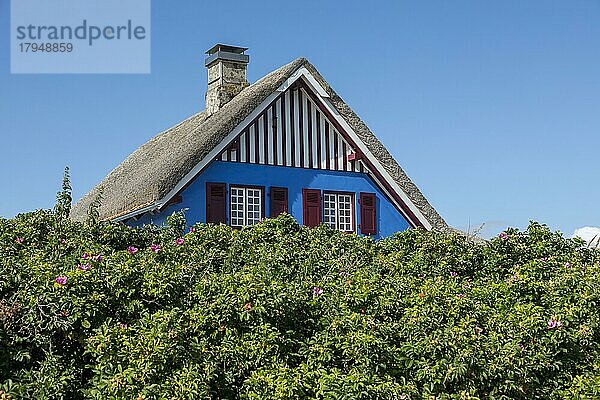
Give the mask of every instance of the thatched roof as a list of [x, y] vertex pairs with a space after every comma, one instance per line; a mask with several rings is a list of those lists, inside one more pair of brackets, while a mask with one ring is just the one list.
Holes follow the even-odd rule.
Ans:
[[270, 73], [258, 81], [243, 90], [216, 113], [209, 115], [204, 111], [194, 115], [175, 126], [159, 134], [137, 149], [73, 206], [71, 215], [74, 220], [84, 220], [90, 205], [102, 190], [102, 201], [98, 211], [102, 219], [113, 219], [139, 209], [140, 210], [152, 205], [162, 199], [216, 146], [257, 107], [298, 69], [304, 67], [310, 72], [330, 96], [329, 101], [337, 110], [434, 228], [443, 229], [447, 227], [445, 222], [429, 203], [382, 144], [363, 122], [335, 92], [312, 65], [305, 58], [299, 58]]

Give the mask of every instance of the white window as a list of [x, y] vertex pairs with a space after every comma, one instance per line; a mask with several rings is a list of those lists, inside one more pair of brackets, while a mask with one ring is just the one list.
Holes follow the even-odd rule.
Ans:
[[231, 186], [230, 189], [230, 225], [233, 227], [242, 227], [257, 224], [262, 219], [263, 203], [263, 190], [260, 188], [238, 187]]
[[354, 231], [354, 225], [353, 196], [350, 194], [325, 192], [323, 199], [323, 222], [332, 228], [342, 231], [349, 232]]

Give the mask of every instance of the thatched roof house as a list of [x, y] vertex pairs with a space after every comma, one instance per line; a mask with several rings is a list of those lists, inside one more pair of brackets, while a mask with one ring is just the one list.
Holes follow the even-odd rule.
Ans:
[[[125, 221], [139, 218], [145, 214], [156, 215], [180, 201], [179, 197], [213, 161], [253, 163], [250, 157], [243, 161], [239, 142], [251, 144], [248, 135], [262, 133], [264, 119], [264, 139], [266, 144], [270, 133], [273, 149], [268, 150], [262, 163], [257, 158], [254, 163], [272, 166], [311, 168], [317, 172], [324, 169], [367, 175], [408, 222], [410, 226], [429, 229], [447, 227], [444, 221], [369, 128], [335, 92], [312, 64], [303, 58], [299, 58], [277, 69], [249, 86], [246, 80], [246, 65], [249, 59], [242, 48], [219, 45], [209, 51], [207, 62], [209, 69], [209, 88], [207, 94], [207, 109], [158, 134], [131, 154], [95, 187], [75, 204], [72, 210], [72, 218], [79, 220], [84, 218], [92, 202], [102, 190], [102, 201], [98, 211], [102, 218]], [[290, 132], [293, 128], [308, 129], [308, 141], [312, 138], [318, 143], [310, 149], [310, 143], [302, 143], [302, 132], [299, 143], [309, 152], [326, 141], [315, 135], [326, 135], [319, 128], [330, 127], [331, 132], [339, 132], [345, 151], [344, 160], [350, 167], [329, 168], [329, 160], [325, 163], [325, 152], [334, 146], [329, 144], [320, 156], [323, 161], [313, 159], [313, 165], [305, 165], [282, 160], [298, 149], [284, 149], [286, 134], [293, 142], [293, 133], [285, 132], [286, 125]], [[294, 90], [300, 91], [305, 103], [296, 106], [299, 114], [294, 117], [294, 106], [284, 102], [294, 103]], [[289, 107], [292, 118], [304, 118], [305, 125], [312, 126], [302, 128], [302, 121], [284, 121]], [[313, 121], [302, 116], [302, 108], [313, 117]], [[256, 133], [251, 132], [256, 124]]]

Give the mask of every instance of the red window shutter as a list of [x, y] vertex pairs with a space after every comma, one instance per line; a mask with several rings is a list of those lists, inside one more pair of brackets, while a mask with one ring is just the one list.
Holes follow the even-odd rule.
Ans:
[[367, 193], [361, 192], [359, 197], [360, 213], [360, 230], [362, 234], [373, 235], [377, 233], [377, 226], [376, 203], [376, 194], [372, 193]]
[[206, 222], [218, 224], [221, 223], [226, 223], [226, 187], [225, 183], [206, 183]]
[[271, 217], [275, 217], [281, 214], [281, 213], [288, 212], [288, 189], [280, 187], [271, 187], [270, 190], [271, 203], [270, 206], [271, 213]]
[[308, 189], [303, 189], [303, 219], [304, 225], [310, 227], [314, 227], [318, 226], [321, 222], [321, 194], [320, 190]]

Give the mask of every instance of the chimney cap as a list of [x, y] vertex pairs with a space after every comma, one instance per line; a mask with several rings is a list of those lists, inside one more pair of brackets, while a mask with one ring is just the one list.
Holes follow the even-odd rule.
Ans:
[[207, 51], [208, 56], [205, 60], [205, 66], [208, 67], [218, 60], [225, 60], [237, 63], [245, 64], [249, 64], [249, 56], [243, 53], [249, 48], [233, 46], [221, 44], [217, 44]]
[[214, 45], [211, 49], [207, 50], [205, 54], [212, 54], [216, 53], [220, 51], [225, 52], [237, 54], [243, 54], [249, 48], [243, 47], [234, 46], [223, 44], [218, 43]]

